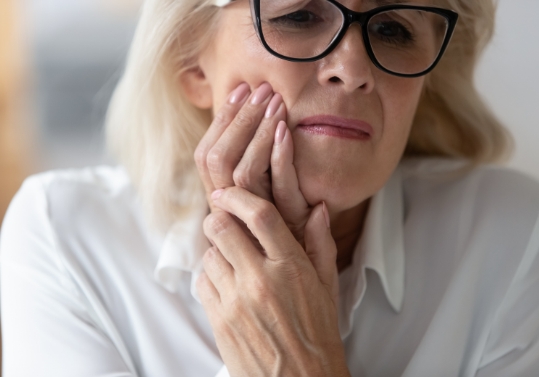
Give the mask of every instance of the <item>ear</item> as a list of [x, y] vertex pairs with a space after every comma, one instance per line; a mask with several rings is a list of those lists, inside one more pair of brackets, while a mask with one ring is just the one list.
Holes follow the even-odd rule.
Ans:
[[180, 85], [189, 102], [196, 107], [203, 109], [211, 109], [213, 105], [212, 89], [209, 81], [200, 66], [196, 66], [182, 73], [180, 77]]

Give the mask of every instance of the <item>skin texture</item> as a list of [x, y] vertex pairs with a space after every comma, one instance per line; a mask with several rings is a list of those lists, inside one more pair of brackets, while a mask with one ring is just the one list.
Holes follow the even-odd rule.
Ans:
[[[294, 164], [297, 170], [300, 188], [311, 207], [325, 200], [328, 207], [333, 226], [332, 231], [337, 241], [351, 239], [353, 244], [358, 239], [357, 222], [361, 220], [366, 209], [365, 202], [383, 186], [395, 168], [404, 150], [417, 105], [423, 86], [424, 78], [410, 79], [400, 78], [386, 74], [374, 67], [367, 55], [362, 41], [360, 28], [356, 24], [349, 30], [340, 45], [327, 57], [319, 61], [310, 63], [293, 63], [276, 58], [266, 51], [257, 38], [252, 22], [248, 1], [240, 0], [223, 9], [220, 27], [214, 42], [200, 58], [200, 70], [197, 77], [188, 78], [191, 87], [197, 87], [187, 92], [196, 92], [195, 104], [201, 107], [221, 109], [230, 92], [244, 81], [254, 89], [264, 82], [269, 82], [275, 91], [282, 95], [288, 111], [287, 121], [294, 143]], [[366, 121], [374, 128], [373, 140], [364, 143], [342, 139], [309, 135], [296, 129], [297, 123], [305, 117], [319, 114], [329, 114]], [[342, 1], [342, 4], [356, 10], [366, 10], [370, 7], [357, 0]]]
[[[195, 158], [212, 210], [204, 225], [205, 234], [214, 246], [205, 254], [204, 272], [198, 282], [199, 292], [212, 326], [221, 355], [233, 376], [348, 376], [337, 324], [337, 265], [340, 271], [351, 263], [353, 248], [360, 235], [369, 200], [386, 182], [401, 158], [424, 83], [424, 78], [404, 79], [384, 73], [373, 66], [365, 52], [359, 26], [353, 26], [337, 48], [327, 58], [311, 63], [292, 63], [274, 57], [263, 48], [253, 28], [248, 1], [240, 0], [223, 9], [218, 32], [212, 43], [199, 58], [199, 66], [181, 76], [182, 89], [195, 106], [214, 109], [215, 119], [197, 149]], [[301, 119], [322, 113], [368, 122], [374, 130], [371, 139], [360, 141], [306, 133], [297, 127]], [[373, 7], [358, 0], [342, 1], [350, 9], [363, 11]], [[267, 119], [264, 115], [271, 101], [278, 110]]]

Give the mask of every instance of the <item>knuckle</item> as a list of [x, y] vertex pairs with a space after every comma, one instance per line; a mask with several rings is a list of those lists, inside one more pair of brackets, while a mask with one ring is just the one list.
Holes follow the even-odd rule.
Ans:
[[234, 170], [233, 175], [233, 180], [236, 186], [242, 187], [247, 189], [253, 186], [254, 182], [254, 178], [252, 175], [251, 171], [242, 164], [241, 164]]
[[279, 261], [279, 269], [283, 278], [283, 280], [291, 282], [296, 282], [302, 279], [305, 275], [305, 266], [303, 266], [296, 260], [292, 260], [286, 259], [288, 260], [283, 260]]
[[295, 264], [292, 264], [288, 266], [284, 269], [285, 277], [288, 281], [295, 282], [301, 280], [304, 274], [304, 271]]
[[255, 114], [251, 113], [250, 111], [244, 110], [238, 113], [234, 121], [237, 127], [244, 129], [251, 129], [255, 123], [256, 119]]
[[251, 211], [251, 220], [255, 228], [267, 227], [272, 228], [276, 225], [279, 217], [276, 209], [273, 204], [266, 201], [264, 201]]
[[205, 269], [206, 271], [206, 267], [211, 267], [211, 266], [213, 262], [213, 256], [210, 250], [209, 250], [204, 253], [202, 261]]
[[196, 149], [194, 155], [194, 159], [196, 166], [200, 169], [205, 170], [207, 166], [206, 165], [207, 152], [203, 146], [199, 145]]
[[250, 283], [251, 291], [251, 299], [258, 303], [263, 303], [267, 301], [271, 294], [271, 290], [266, 278], [263, 276], [257, 276], [252, 278]]
[[217, 212], [209, 215], [206, 218], [203, 225], [205, 230], [210, 234], [214, 236], [218, 236], [230, 228], [232, 220], [230, 216], [225, 212]]
[[217, 173], [222, 172], [226, 164], [225, 155], [224, 151], [218, 147], [213, 147], [208, 153], [206, 159], [206, 164], [207, 168], [210, 173]]
[[[295, 196], [290, 191], [287, 186], [279, 185], [273, 183], [272, 188], [272, 192], [277, 202], [282, 206], [287, 206], [289, 202], [290, 203], [294, 203]], [[274, 170], [272, 170], [273, 174]]]
[[299, 239], [303, 239], [304, 238], [305, 228], [305, 224], [293, 222], [289, 222], [285, 220], [285, 222], [288, 228], [297, 240]]
[[228, 124], [232, 121], [232, 117], [230, 113], [231, 109], [229, 105], [225, 105], [221, 111], [217, 112], [215, 116], [214, 117], [212, 124], [215, 125], [219, 125]]
[[267, 129], [263, 128], [259, 128], [256, 133], [253, 140], [256, 144], [264, 142], [267, 140], [272, 138], [272, 136], [270, 132]]

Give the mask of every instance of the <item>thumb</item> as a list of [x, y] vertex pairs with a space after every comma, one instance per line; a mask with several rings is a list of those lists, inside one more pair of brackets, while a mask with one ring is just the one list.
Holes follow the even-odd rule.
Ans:
[[305, 227], [305, 245], [306, 253], [316, 271], [321, 282], [328, 287], [335, 304], [337, 305], [338, 290], [338, 273], [336, 264], [337, 252], [337, 248], [334, 240], [331, 234], [331, 230], [329, 226], [329, 215], [324, 201], [313, 209]]

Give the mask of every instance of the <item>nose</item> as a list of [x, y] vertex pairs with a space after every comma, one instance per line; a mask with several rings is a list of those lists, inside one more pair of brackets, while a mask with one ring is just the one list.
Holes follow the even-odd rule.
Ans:
[[339, 85], [346, 93], [351, 93], [358, 90], [366, 94], [372, 92], [375, 83], [372, 68], [374, 67], [369, 57], [365, 47], [361, 33], [361, 27], [356, 24], [350, 27], [337, 47], [327, 56], [321, 62], [318, 77], [319, 83], [324, 86], [332, 86]]

